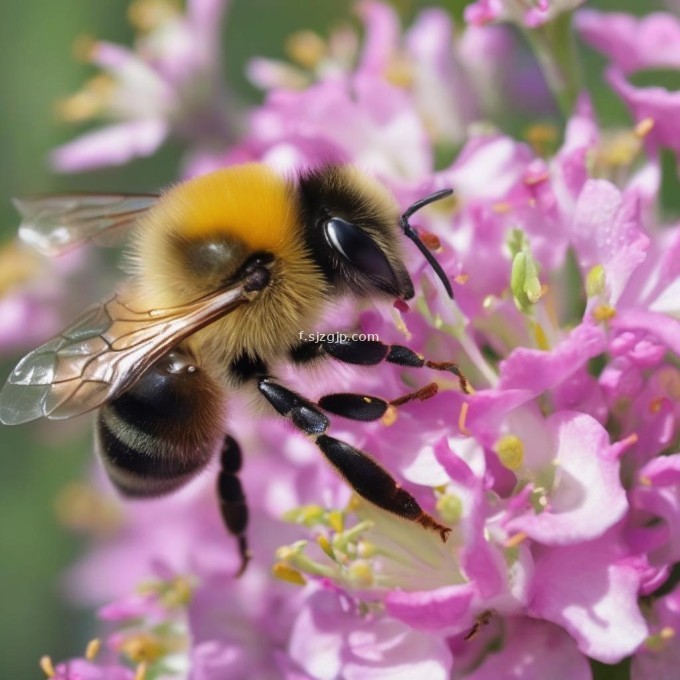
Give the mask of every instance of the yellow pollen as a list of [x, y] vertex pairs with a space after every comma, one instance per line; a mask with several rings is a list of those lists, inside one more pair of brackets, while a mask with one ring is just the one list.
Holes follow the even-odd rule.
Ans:
[[314, 524], [318, 522], [323, 515], [324, 511], [320, 506], [314, 505], [308, 505], [303, 508], [300, 516], [300, 520], [305, 524]]
[[665, 397], [661, 396], [655, 398], [650, 402], [649, 407], [649, 411], [654, 414], [658, 413], [661, 409], [664, 403], [667, 401]]
[[450, 493], [446, 493], [439, 497], [436, 504], [437, 511], [446, 524], [453, 525], [457, 524], [460, 520], [463, 513], [463, 504], [461, 499], [457, 496]]
[[550, 175], [549, 171], [546, 171], [530, 177], [527, 177], [524, 181], [526, 185], [531, 186], [538, 184], [548, 179]]
[[51, 657], [47, 655], [40, 658], [39, 663], [40, 667], [47, 677], [51, 678], [55, 677], [56, 673]]
[[668, 640], [674, 638], [676, 634], [674, 628], [670, 627], [671, 626], [663, 627], [659, 633], [660, 637], [664, 640]]
[[607, 321], [613, 318], [616, 314], [616, 310], [611, 305], [601, 304], [596, 306], [593, 310], [592, 315], [596, 322], [602, 322]]
[[396, 87], [406, 89], [412, 86], [414, 81], [412, 65], [408, 59], [403, 57], [396, 57], [391, 59], [384, 73], [384, 77], [388, 82]]
[[592, 267], [587, 274], [585, 283], [586, 293], [588, 297], [594, 297], [600, 295], [605, 291], [606, 279], [606, 273], [603, 265], [599, 264]]
[[333, 510], [328, 513], [328, 523], [332, 529], [338, 533], [341, 533], [344, 529], [344, 517], [343, 513], [337, 510]]
[[644, 486], [652, 486], [652, 482], [650, 478], [646, 476], [641, 476], [639, 479], [640, 484]]
[[29, 248], [23, 247], [14, 240], [0, 249], [0, 296], [3, 296], [12, 288], [28, 281], [39, 273], [40, 266], [40, 260], [36, 252]]
[[279, 562], [273, 566], [272, 571], [275, 576], [281, 580], [298, 585], [303, 586], [306, 584], [306, 580], [300, 572], [285, 564], [286, 563]]
[[637, 443], [639, 439], [638, 435], [635, 433], [631, 433], [628, 437], [624, 438], [620, 443], [625, 445], [627, 446], [631, 446]]
[[72, 50], [73, 55], [76, 60], [88, 63], [93, 59], [97, 43], [93, 37], [88, 35], [79, 35], [74, 42]]
[[467, 415], [469, 410], [469, 406], [468, 402], [463, 402], [460, 411], [458, 420], [458, 424], [459, 430], [461, 434], [467, 437], [471, 436], [471, 431], [467, 429], [466, 425]]
[[515, 471], [519, 470], [523, 465], [524, 453], [522, 441], [516, 435], [504, 435], [495, 443], [494, 448], [498, 456], [501, 463], [508, 469]]
[[146, 662], [141, 662], [137, 667], [135, 673], [134, 680], [146, 680], [147, 674], [147, 666]]
[[169, 608], [180, 607], [188, 605], [191, 600], [193, 593], [192, 585], [189, 580], [183, 576], [179, 576], [172, 581], [162, 595], [162, 601], [165, 606]]
[[305, 68], [310, 69], [314, 69], [327, 54], [327, 44], [320, 36], [312, 31], [306, 30], [293, 33], [287, 40], [285, 47], [286, 52], [293, 61]]
[[459, 284], [464, 285], [469, 280], [470, 276], [471, 275], [463, 273], [458, 275], [454, 277], [454, 281]]
[[130, 24], [135, 28], [144, 32], [148, 32], [179, 16], [180, 10], [178, 3], [167, 0], [136, 0], [129, 6], [127, 14]]
[[362, 588], [367, 588], [372, 586], [374, 582], [374, 573], [369, 562], [365, 560], [357, 560], [350, 565], [348, 569], [348, 576], [353, 585]]
[[513, 548], [517, 546], [527, 539], [527, 534], [523, 532], [518, 532], [505, 541], [504, 546], [507, 548]]
[[157, 637], [151, 635], [147, 633], [141, 633], [131, 636], [125, 640], [121, 646], [121, 651], [132, 661], [136, 663], [153, 662], [165, 654], [166, 650]]
[[546, 155], [550, 148], [558, 140], [558, 130], [556, 126], [548, 123], [537, 123], [532, 125], [525, 131], [524, 136], [534, 150], [539, 155]]
[[396, 422], [398, 415], [396, 407], [389, 405], [386, 411], [381, 419], [382, 424], [387, 427], [391, 426]]
[[327, 537], [323, 535], [317, 536], [317, 543], [319, 546], [329, 558], [335, 561], [336, 559], [335, 554], [331, 545]]
[[509, 202], [503, 202], [499, 201], [492, 205], [492, 210], [499, 214], [503, 214], [507, 213], [511, 211], [512, 207]]
[[532, 324], [533, 328], [534, 336], [535, 341], [538, 348], [543, 351], [548, 351], [550, 348], [550, 346], [543, 328], [539, 323]]
[[108, 105], [116, 86], [114, 79], [110, 76], [102, 73], [90, 79], [81, 90], [71, 96], [56, 102], [56, 113], [59, 119], [72, 123], [85, 121], [103, 113]]
[[634, 132], [637, 137], [642, 138], [646, 137], [652, 130], [655, 126], [655, 122], [653, 118], [648, 117], [638, 122], [634, 129]]
[[359, 557], [369, 559], [375, 556], [378, 552], [377, 547], [373, 544], [367, 541], [361, 541], [357, 546], [357, 553]]
[[95, 659], [101, 649], [101, 640], [97, 639], [92, 639], [88, 644], [85, 653], [85, 657], [89, 662]]

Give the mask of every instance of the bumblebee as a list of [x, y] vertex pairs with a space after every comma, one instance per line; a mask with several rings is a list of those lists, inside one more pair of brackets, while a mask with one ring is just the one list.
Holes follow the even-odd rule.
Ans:
[[326, 307], [346, 294], [361, 299], [409, 300], [415, 292], [400, 251], [400, 231], [413, 240], [453, 297], [449, 280], [408, 221], [415, 211], [452, 193], [445, 189], [419, 200], [401, 215], [393, 197], [381, 184], [352, 166], [328, 165], [286, 179], [261, 163], [231, 167], [186, 181], [158, 195], [85, 194], [41, 196], [14, 201], [22, 217], [19, 237], [46, 253], [58, 253], [86, 240], [98, 242], [131, 230], [129, 260], [131, 276], [112, 297], [88, 310], [57, 337], [27, 355], [14, 369], [0, 394], [0, 422], [15, 425], [41, 417], [66, 419], [98, 408], [95, 445], [112, 482], [125, 497], [154, 497], [177, 490], [207, 465], [219, 448], [221, 465], [216, 487], [224, 523], [239, 545], [242, 573], [250, 556], [246, 535], [249, 513], [239, 476], [242, 451], [226, 430], [225, 415], [228, 392], [250, 386], [279, 414], [315, 442], [323, 455], [358, 494], [383, 509], [435, 531], [445, 540], [450, 530], [425, 512], [407, 491], [365, 453], [327, 434], [330, 414], [361, 421], [379, 420], [389, 408], [432, 394], [427, 388], [390, 401], [371, 395], [344, 393], [329, 394], [314, 402], [286, 387], [269, 370], [279, 360], [305, 364], [325, 358], [368, 367], [384, 362], [407, 367], [428, 367], [455, 373], [466, 392], [468, 383], [453, 362], [430, 362], [405, 346], [347, 339], [331, 334], [322, 342], [300, 341], [300, 329], [314, 329]]

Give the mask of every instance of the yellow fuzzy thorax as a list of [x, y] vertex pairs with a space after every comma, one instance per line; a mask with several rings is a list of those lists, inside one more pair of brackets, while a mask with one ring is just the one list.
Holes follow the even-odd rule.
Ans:
[[174, 224], [178, 225], [185, 236], [198, 238], [224, 232], [239, 239], [253, 252], [266, 251], [283, 257], [294, 232], [296, 215], [287, 182], [264, 165], [249, 164], [224, 169], [192, 179], [174, 188], [162, 198], [158, 207], [172, 213]]

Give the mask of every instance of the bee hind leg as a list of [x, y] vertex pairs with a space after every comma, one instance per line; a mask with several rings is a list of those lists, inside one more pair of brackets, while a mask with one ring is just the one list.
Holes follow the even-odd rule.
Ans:
[[[422, 509], [413, 496], [401, 487], [388, 472], [365, 453], [346, 443], [325, 434], [330, 424], [329, 419], [315, 403], [279, 384], [270, 376], [261, 376], [257, 382], [259, 391], [278, 412], [314, 441], [325, 457], [358, 494], [378, 507], [403, 518], [417, 523], [426, 528], [437, 532], [445, 542], [450, 529], [440, 524]], [[352, 398], [362, 395], [344, 395]]]
[[220, 456], [220, 471], [217, 482], [217, 490], [221, 515], [228, 530], [237, 540], [241, 562], [239, 569], [236, 574], [237, 578], [245, 572], [251, 556], [246, 534], [249, 513], [244, 491], [238, 475], [242, 466], [242, 455], [240, 447], [233, 437], [226, 435]]

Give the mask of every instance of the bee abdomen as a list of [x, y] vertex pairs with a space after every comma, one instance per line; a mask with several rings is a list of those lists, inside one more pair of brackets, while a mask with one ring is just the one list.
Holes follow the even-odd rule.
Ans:
[[174, 491], [186, 483], [207, 464], [223, 435], [223, 398], [219, 389], [206, 373], [196, 366], [181, 352], [175, 351], [163, 358], [146, 371], [130, 389], [100, 409], [96, 433], [98, 450], [106, 470], [113, 484], [126, 496], [153, 497]]

